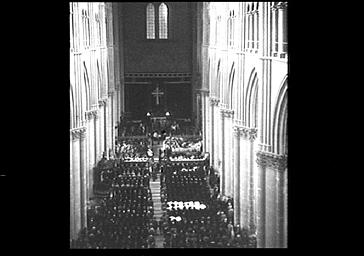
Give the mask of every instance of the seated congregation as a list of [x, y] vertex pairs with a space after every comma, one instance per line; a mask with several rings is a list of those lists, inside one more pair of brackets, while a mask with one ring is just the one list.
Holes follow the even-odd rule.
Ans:
[[[75, 243], [74, 248], [92, 248], [97, 249], [104, 248], [124, 248], [128, 249], [139, 248], [153, 248], [155, 243], [154, 236], [149, 235], [149, 228], [153, 220], [154, 211], [151, 190], [149, 185], [150, 177], [150, 166], [148, 162], [129, 162], [119, 159], [108, 159], [95, 170], [95, 196], [100, 196], [95, 199], [96, 204], [88, 210], [88, 227], [81, 231], [80, 237]], [[102, 188], [104, 193], [97, 193], [97, 190]]]
[[215, 177], [217, 173], [212, 173], [209, 166], [197, 162], [195, 163], [176, 163], [167, 165], [164, 171], [163, 180], [161, 177], [161, 195], [163, 206], [162, 206], [165, 211], [162, 217], [162, 230], [165, 238], [164, 245], [165, 248], [252, 248], [256, 246], [255, 237], [249, 235], [248, 231], [244, 229], [240, 229], [239, 225], [233, 225], [233, 201], [231, 198], [223, 197], [212, 192], [218, 185], [214, 179], [211, 183], [208, 181], [210, 177]]
[[[147, 140], [138, 138], [118, 141], [121, 146], [116, 149], [116, 158], [103, 158], [95, 169], [94, 184], [95, 205], [88, 209], [88, 216], [87, 227], [82, 230], [78, 240], [74, 243], [73, 248], [110, 248], [133, 249], [156, 248], [156, 236], [162, 236], [163, 240], [159, 239], [160, 247], [169, 248], [252, 248], [256, 247], [256, 240], [254, 235], [249, 234], [248, 230], [241, 229], [239, 225], [234, 225], [234, 212], [233, 199], [220, 195], [220, 176], [209, 164], [208, 154], [203, 153], [198, 145], [202, 141], [195, 138], [167, 137], [163, 143], [165, 147], [159, 150], [159, 161], [155, 162], [153, 158], [146, 153], [151, 150]], [[154, 204], [150, 186], [150, 177], [154, 182], [157, 178], [156, 173], [160, 173], [160, 195], [162, 215], [158, 221], [154, 215]], [[199, 157], [190, 158], [194, 154]]]

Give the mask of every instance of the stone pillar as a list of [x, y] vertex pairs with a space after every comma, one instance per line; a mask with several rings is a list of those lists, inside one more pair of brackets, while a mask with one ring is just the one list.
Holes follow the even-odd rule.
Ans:
[[205, 126], [204, 131], [206, 142], [206, 146], [205, 151], [210, 153], [210, 164], [211, 162], [211, 152], [210, 135], [211, 127], [210, 120], [211, 116], [210, 111], [211, 106], [210, 103], [210, 99], [206, 93], [204, 104], [205, 108]]
[[286, 178], [287, 166], [287, 160], [286, 156], [282, 156], [278, 155], [280, 156], [275, 157], [272, 164], [275, 171], [276, 169], [277, 191], [277, 221], [276, 225], [277, 229], [276, 236], [277, 234], [277, 242], [276, 247], [280, 248], [287, 247], [286, 240], [287, 242], [287, 225], [286, 227], [287, 219], [287, 206], [286, 208], [287, 200], [287, 182]]
[[[255, 22], [254, 23], [255, 28], [254, 29], [254, 35], [255, 33], [254, 38], [255, 41], [254, 46], [256, 50], [257, 50], [259, 46], [258, 45], [259, 40], [258, 39], [258, 23], [260, 22], [259, 19], [259, 13], [257, 9], [256, 9], [253, 15], [254, 15]], [[263, 4], [262, 2], [261, 4]]]
[[99, 145], [99, 152], [97, 161], [100, 160], [105, 150], [105, 144], [104, 146], [105, 141], [104, 138], [105, 134], [104, 125], [105, 120], [104, 111], [104, 103], [106, 103], [102, 100], [100, 100], [99, 103], [99, 114], [98, 112], [99, 118], [99, 129], [100, 133], [99, 134], [99, 138], [98, 138], [100, 142]]
[[234, 225], [240, 224], [240, 172], [240, 128], [236, 126], [235, 125], [233, 129], [234, 133], [234, 184], [233, 197], [234, 201]]
[[85, 137], [86, 133], [86, 129], [83, 129], [79, 131], [80, 135], [80, 141], [79, 139], [80, 147], [80, 196], [81, 202], [80, 200], [81, 220], [81, 228], [83, 228], [87, 226], [87, 200], [88, 202], [87, 195], [87, 182], [86, 171], [87, 173], [86, 166], [86, 148], [85, 146], [86, 142]]
[[100, 133], [100, 120], [99, 115], [97, 110], [96, 109], [93, 113], [94, 117], [94, 130], [95, 134], [94, 146], [94, 161], [93, 165], [96, 165], [98, 161], [100, 158]]
[[[285, 205], [286, 201], [286, 183], [285, 179], [286, 163], [286, 157], [267, 152], [260, 151], [257, 155], [258, 157], [258, 163], [265, 171], [265, 200], [264, 211], [265, 215], [264, 220], [265, 225], [264, 230], [264, 244], [262, 239], [260, 244], [258, 239], [258, 243], [259, 247], [277, 248], [286, 246], [285, 243], [287, 236], [287, 232], [285, 224], [287, 219], [287, 214]], [[259, 239], [259, 229], [258, 227], [258, 237]], [[263, 218], [263, 216], [258, 216], [261, 218]]]
[[251, 128], [248, 130], [249, 148], [249, 180], [248, 184], [249, 184], [248, 192], [249, 198], [248, 197], [249, 203], [249, 228], [250, 232], [255, 233], [256, 229], [255, 217], [256, 215], [256, 206], [255, 179], [254, 180], [255, 173], [255, 167], [256, 163], [255, 158], [255, 148], [254, 146], [255, 140], [257, 136], [257, 129], [255, 128]]
[[[270, 248], [275, 248], [277, 243], [277, 210], [278, 212], [277, 205], [277, 189], [276, 185], [277, 174], [275, 170], [270, 167], [271, 162], [268, 162], [266, 168], [266, 211], [265, 224], [266, 222], [265, 231], [265, 247]], [[270, 161], [270, 159], [267, 160]]]
[[[221, 167], [220, 169], [221, 164], [221, 160], [219, 155], [219, 151], [221, 146], [220, 141], [221, 137], [220, 126], [221, 120], [219, 110], [219, 100], [216, 100], [214, 107], [214, 135], [214, 156], [215, 154], [214, 160], [215, 160], [214, 164], [215, 168], [219, 170], [221, 176]], [[221, 183], [220, 185], [220, 190], [221, 188]]]
[[72, 133], [71, 131], [70, 138], [70, 239], [75, 239], [75, 214], [74, 216], [75, 210], [75, 199], [73, 194], [74, 192], [74, 188], [73, 169], [73, 138]]
[[281, 52], [285, 52], [283, 41], [284, 41], [283, 39], [285, 35], [284, 34], [284, 23], [286, 12], [286, 5], [284, 2], [280, 2], [277, 6], [278, 12], [278, 44], [279, 48], [278, 51]]
[[218, 161], [219, 157], [218, 153], [219, 145], [218, 128], [219, 120], [218, 109], [219, 99], [215, 98], [216, 97], [212, 97], [210, 98], [211, 108], [211, 153], [212, 159], [211, 157], [211, 162], [215, 169], [218, 168]]
[[214, 117], [214, 98], [212, 97], [210, 97], [210, 130], [209, 134], [210, 140], [210, 157], [211, 165], [214, 166], [215, 162], [215, 157], [216, 159], [215, 152], [215, 145], [214, 128], [215, 124]]
[[206, 94], [205, 92], [201, 92], [201, 110], [202, 114], [201, 121], [201, 129], [203, 142], [202, 142], [203, 147], [203, 151], [206, 152], [207, 152], [207, 145], [206, 128]]
[[261, 152], [257, 153], [258, 174], [258, 178], [257, 199], [257, 247], [260, 248], [264, 248], [266, 247], [265, 236], [265, 230], [266, 222], [265, 224], [266, 212], [265, 213], [266, 205], [265, 191], [266, 165], [266, 160], [264, 156]]
[[233, 143], [232, 136], [232, 122], [234, 111], [229, 109], [222, 109], [223, 121], [223, 130], [224, 134], [223, 149], [223, 153], [222, 157], [223, 161], [223, 168], [225, 176], [225, 194], [228, 196], [233, 196], [233, 183], [234, 185], [233, 178], [233, 170], [232, 166], [233, 160], [232, 148], [233, 146], [232, 141]]
[[77, 239], [79, 232], [81, 228], [81, 208], [80, 201], [81, 203], [80, 186], [80, 142], [79, 144], [80, 135], [79, 131], [79, 129], [72, 130], [72, 151], [73, 155], [71, 156], [72, 162], [72, 167], [71, 172], [73, 184], [71, 186], [73, 189], [70, 194], [71, 200], [74, 203], [73, 208], [73, 212], [71, 213], [71, 217], [73, 225], [72, 230], [72, 239]]
[[108, 136], [109, 132], [108, 127], [108, 111], [107, 113], [108, 107], [108, 101], [109, 100], [105, 99], [103, 105], [103, 133], [104, 131], [103, 140], [103, 151], [104, 153], [105, 151], [107, 159], [109, 157], [108, 152]]
[[89, 128], [88, 135], [89, 141], [88, 145], [89, 149], [89, 155], [88, 184], [88, 199], [92, 198], [93, 196], [93, 169], [95, 165], [96, 161], [96, 157], [97, 151], [96, 147], [97, 141], [96, 133], [97, 129], [96, 122], [97, 114], [96, 110], [94, 110], [89, 112], [90, 125]]
[[225, 168], [225, 141], [225, 118], [224, 109], [221, 108], [220, 111], [220, 127], [219, 125], [220, 133], [218, 137], [219, 139], [219, 146], [218, 157], [219, 161], [218, 166], [221, 171], [221, 189], [222, 195], [226, 195], [227, 190], [226, 192], [228, 178], [228, 174]]
[[272, 16], [271, 14], [272, 22], [272, 41], [273, 47], [272, 51], [275, 52], [277, 51], [276, 43], [277, 41], [277, 27], [276, 22], [277, 24], [276, 18], [277, 10], [275, 6], [272, 6], [271, 8]]
[[248, 156], [248, 151], [247, 134], [245, 128], [241, 127], [240, 129], [239, 127], [240, 135], [240, 172], [239, 170], [240, 176], [240, 213], [241, 211], [240, 218], [240, 223], [241, 227], [243, 227], [247, 229], [249, 228], [249, 202], [248, 198], [249, 186], [249, 179]]
[[108, 95], [109, 99], [108, 97], [108, 151], [109, 149], [113, 150], [114, 148], [114, 125], [115, 127], [113, 120], [113, 92], [109, 92]]

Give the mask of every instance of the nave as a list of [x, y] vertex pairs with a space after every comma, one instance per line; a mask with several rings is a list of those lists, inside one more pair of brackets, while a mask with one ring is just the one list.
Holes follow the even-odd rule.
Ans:
[[[288, 2], [71, 2], [69, 12], [70, 38], [70, 82], [69, 89], [70, 111], [70, 232], [71, 247], [107, 248], [111, 247], [126, 248], [236, 246], [235, 242], [241, 240], [240, 247], [275, 248], [286, 248], [288, 244], [288, 88], [289, 80], [287, 22]], [[132, 223], [123, 221], [134, 217], [138, 220]], [[136, 241], [138, 235], [142, 240]]]
[[[101, 160], [98, 166], [97, 175], [100, 179], [95, 179], [95, 191], [96, 197], [87, 214], [87, 226], [80, 233], [79, 240], [73, 241], [72, 248], [114, 248], [135, 249], [158, 248], [224, 248], [228, 247], [247, 248], [256, 247], [256, 240], [254, 235], [234, 224], [233, 213], [233, 200], [220, 194], [218, 174], [212, 170], [208, 163], [209, 158], [192, 159], [188, 157], [188, 148], [184, 148], [184, 153], [178, 152], [182, 149], [174, 148], [173, 153], [178, 153], [179, 158], [167, 157], [166, 153], [171, 148], [147, 145], [144, 147], [140, 147], [134, 152], [138, 157], [130, 159], [130, 147], [124, 147], [125, 151], [119, 152], [119, 158]], [[142, 159], [138, 156], [145, 156], [154, 146], [154, 149], [160, 148], [161, 155]], [[126, 144], [136, 148], [141, 145], [141, 140], [129, 138]], [[161, 144], [166, 145], [174, 140], [192, 140], [181, 137], [168, 137]], [[205, 155], [200, 150], [199, 155]]]

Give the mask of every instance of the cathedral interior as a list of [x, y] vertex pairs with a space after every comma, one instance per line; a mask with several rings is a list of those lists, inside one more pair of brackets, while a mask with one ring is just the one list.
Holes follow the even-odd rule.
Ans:
[[70, 106], [70, 248], [125, 249], [170, 248], [288, 248], [288, 148], [287, 129], [288, 71], [287, 2], [70, 2], [69, 6]]

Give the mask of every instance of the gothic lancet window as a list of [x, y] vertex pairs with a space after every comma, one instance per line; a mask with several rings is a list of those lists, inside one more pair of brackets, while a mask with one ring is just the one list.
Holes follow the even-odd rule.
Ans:
[[147, 39], [155, 39], [155, 12], [154, 5], [151, 3], [150, 2], [147, 6], [146, 13], [146, 23], [147, 35]]
[[161, 3], [159, 7], [159, 39], [168, 39], [168, 8], [166, 4], [162, 3]]

